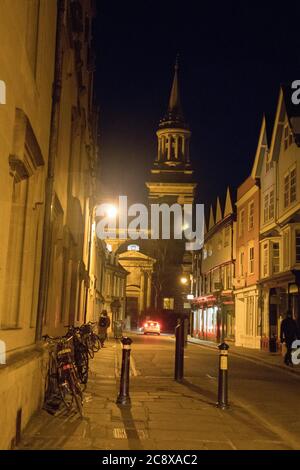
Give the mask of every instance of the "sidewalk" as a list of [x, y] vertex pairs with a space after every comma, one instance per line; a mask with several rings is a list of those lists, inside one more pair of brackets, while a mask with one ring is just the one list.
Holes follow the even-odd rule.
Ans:
[[[241, 357], [247, 360], [250, 360], [257, 363], [262, 363], [268, 366], [272, 367], [276, 367], [284, 370], [287, 372], [298, 375], [300, 378], [300, 366], [289, 367], [284, 364], [282, 355], [279, 353], [271, 353], [260, 350], [248, 348], [240, 347], [236, 346], [229, 341], [229, 354]], [[188, 343], [198, 344], [203, 347], [217, 349], [218, 345], [214, 342], [197, 339], [190, 336], [188, 338]]]
[[20, 449], [115, 450], [182, 450], [186, 449], [211, 450], [260, 449], [284, 449], [288, 448], [276, 434], [254, 420], [245, 409], [237, 406], [224, 412], [215, 407], [215, 392], [186, 380], [182, 385], [175, 382], [172, 377], [158, 377], [154, 379], [132, 374], [130, 386], [131, 407], [118, 407], [115, 402], [118, 392], [118, 366], [121, 350], [120, 343], [111, 341], [96, 356], [92, 362], [90, 380], [85, 396], [84, 411], [84, 418], [80, 419], [76, 413], [68, 414], [63, 410], [54, 417], [43, 410], [36, 413], [23, 433]]

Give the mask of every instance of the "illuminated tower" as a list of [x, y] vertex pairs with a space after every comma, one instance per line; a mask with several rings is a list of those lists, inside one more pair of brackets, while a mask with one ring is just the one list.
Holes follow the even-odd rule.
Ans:
[[175, 72], [167, 111], [163, 118], [159, 121], [159, 127], [157, 131], [158, 143], [158, 149], [157, 156], [151, 171], [150, 181], [146, 182], [149, 193], [149, 202], [165, 202], [169, 203], [178, 202], [179, 204], [192, 203], [194, 199], [194, 193], [196, 188], [196, 184], [193, 180], [193, 171], [190, 161], [190, 142], [191, 132], [183, 114], [180, 97], [178, 74], [178, 59], [175, 65]]

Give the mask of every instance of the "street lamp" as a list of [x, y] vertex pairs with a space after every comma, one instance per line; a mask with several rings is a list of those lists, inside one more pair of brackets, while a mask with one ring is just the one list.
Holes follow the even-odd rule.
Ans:
[[106, 213], [109, 218], [115, 218], [117, 214], [118, 211], [117, 210], [116, 206], [115, 206], [111, 204], [111, 205], [108, 206], [106, 210]]
[[181, 277], [180, 280], [181, 284], [185, 285], [189, 282], [188, 281], [187, 277]]

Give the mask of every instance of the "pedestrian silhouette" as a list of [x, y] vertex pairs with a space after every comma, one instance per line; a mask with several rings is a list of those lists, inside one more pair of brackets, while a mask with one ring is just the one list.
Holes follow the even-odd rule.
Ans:
[[110, 318], [109, 318], [106, 310], [103, 310], [101, 314], [99, 319], [98, 330], [98, 335], [100, 339], [101, 345], [103, 347], [104, 347], [104, 343], [107, 338], [107, 329], [109, 328], [110, 324]]
[[294, 341], [298, 338], [298, 329], [296, 321], [292, 317], [292, 312], [288, 311], [285, 319], [281, 322], [280, 333], [280, 338], [281, 342], [286, 344], [287, 351], [284, 358], [284, 363], [287, 365], [293, 365], [291, 357], [292, 349], [292, 345]]

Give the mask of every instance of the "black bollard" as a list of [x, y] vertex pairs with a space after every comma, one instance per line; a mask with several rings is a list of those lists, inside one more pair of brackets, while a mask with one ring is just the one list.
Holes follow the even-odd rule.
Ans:
[[177, 324], [175, 330], [176, 345], [175, 346], [175, 380], [179, 382], [182, 382], [184, 373], [184, 324], [182, 319], [178, 319]]
[[218, 346], [220, 351], [219, 362], [219, 370], [218, 393], [218, 401], [217, 406], [223, 410], [229, 408], [228, 397], [228, 352], [229, 346], [224, 342]]
[[130, 361], [130, 355], [131, 349], [132, 339], [128, 337], [123, 337], [121, 340], [123, 346], [122, 355], [122, 364], [120, 384], [120, 392], [118, 397], [116, 403], [122, 405], [127, 405], [131, 402], [129, 394], [129, 383]]

